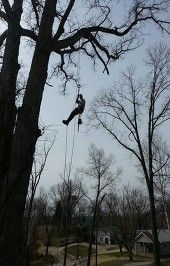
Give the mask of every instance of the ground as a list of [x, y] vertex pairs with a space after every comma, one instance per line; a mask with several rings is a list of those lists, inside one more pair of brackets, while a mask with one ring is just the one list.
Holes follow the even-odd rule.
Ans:
[[[145, 257], [139, 256], [134, 256], [134, 260], [133, 262], [129, 262], [127, 252], [120, 253], [118, 247], [116, 246], [112, 246], [112, 248], [107, 246], [103, 246], [99, 245], [98, 248], [98, 261], [97, 265], [102, 266], [143, 266], [141, 265], [149, 266], [153, 266], [153, 262], [152, 258]], [[77, 265], [75, 266], [86, 265], [87, 257], [88, 243], [82, 243], [78, 245], [79, 258], [79, 260], [76, 259], [77, 253], [77, 245], [73, 244], [69, 245], [68, 249], [69, 255], [67, 261], [67, 266], [72, 266], [74, 262]], [[56, 260], [58, 256], [58, 263], [56, 263], [52, 264], [52, 260], [47, 263], [43, 264], [39, 264], [39, 263], [32, 265], [41, 266], [51, 265], [56, 266], [62, 266], [63, 264], [63, 253], [64, 249], [65, 248], [61, 247], [58, 249], [55, 247], [50, 247], [49, 250], [49, 254], [51, 254]], [[166, 266], [170, 266], [170, 259], [168, 260], [163, 260], [161, 264], [161, 265]], [[45, 248], [43, 245], [38, 251], [40, 255], [41, 254], [45, 253]], [[95, 266], [95, 258], [93, 254], [91, 266]], [[95, 246], [93, 246], [93, 250], [92, 252], [94, 255], [95, 251]]]

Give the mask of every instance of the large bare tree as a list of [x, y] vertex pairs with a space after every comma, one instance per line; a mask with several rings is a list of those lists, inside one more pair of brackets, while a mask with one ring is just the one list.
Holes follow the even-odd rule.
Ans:
[[[142, 25], [148, 22], [152, 22], [162, 30], [167, 31], [167, 21], [162, 19], [162, 15], [167, 11], [168, 0], [148, 1], [131, 1], [129, 7], [126, 18], [118, 25], [113, 22], [111, 2], [101, 1], [83, 1], [67, 0], [63, 1], [51, 0], [31, 0], [23, 3], [23, 0], [1, 0], [0, 5], [0, 17], [6, 27], [0, 36], [0, 48], [5, 43], [1, 73], [0, 86], [0, 203], [0, 221], [1, 225], [0, 234], [0, 263], [3, 265], [20, 265], [20, 256], [22, 248], [21, 233], [21, 228], [24, 209], [32, 166], [36, 142], [41, 133], [38, 124], [40, 109], [44, 88], [48, 74], [48, 68], [50, 56], [55, 53], [57, 62], [53, 72], [58, 76], [63, 74], [66, 82], [71, 79], [76, 80], [74, 76], [68, 72], [67, 65], [75, 65], [74, 58], [74, 52], [81, 51], [94, 60], [99, 59], [102, 63], [104, 67], [104, 71], [108, 72], [108, 64], [116, 60], [127, 51], [134, 49], [138, 45], [135, 41], [140, 36], [139, 27], [142, 31]], [[16, 88], [17, 76], [20, 66], [18, 62], [18, 58], [20, 46], [21, 36], [27, 36], [35, 45], [34, 52], [23, 99], [21, 107], [17, 109], [15, 100], [16, 96]], [[106, 42], [106, 35], [113, 37], [112, 41], [110, 37]], [[82, 14], [83, 19], [80, 18], [80, 9]]]
[[155, 265], [160, 265], [159, 250], [159, 244], [157, 234], [154, 188], [154, 180], [158, 170], [154, 168], [154, 138], [158, 129], [170, 118], [170, 106], [169, 89], [170, 83], [169, 76], [170, 50], [164, 45], [161, 44], [148, 50], [146, 64], [149, 68], [148, 73], [146, 78], [147, 82], [136, 80], [134, 68], [130, 68], [128, 72], [123, 74], [124, 81], [119, 88], [115, 87], [108, 91], [101, 91], [101, 92], [94, 101], [92, 109], [91, 119], [95, 125], [104, 129], [125, 149], [134, 155], [142, 168], [148, 190], [150, 203], [154, 249], [154, 257]]

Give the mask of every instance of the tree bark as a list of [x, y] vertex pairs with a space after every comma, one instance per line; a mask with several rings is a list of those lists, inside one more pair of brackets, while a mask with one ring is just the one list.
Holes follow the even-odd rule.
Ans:
[[8, 28], [6, 41], [2, 67], [1, 72], [0, 87], [0, 196], [2, 191], [1, 190], [3, 187], [2, 185], [4, 181], [4, 176], [7, 169], [10, 154], [11, 144], [16, 118], [16, 108], [15, 104], [16, 88], [16, 83], [18, 72], [20, 67], [18, 63], [18, 59], [20, 42], [20, 23], [22, 12], [23, 0], [15, 0], [13, 5], [13, 9], [11, 9], [12, 17], [8, 16]]
[[22, 107], [19, 112], [14, 136], [13, 137], [11, 148], [11, 153], [9, 165], [9, 172], [5, 176], [5, 183], [3, 189], [5, 190], [6, 194], [3, 201], [4, 206], [2, 211], [1, 209], [0, 218], [1, 225], [0, 232], [0, 265], [7, 266], [21, 266], [22, 244], [22, 221], [29, 182], [36, 142], [40, 135], [40, 131], [38, 127], [38, 121], [43, 92], [47, 75], [48, 64], [51, 50], [50, 49], [50, 43], [52, 32], [52, 28], [55, 15], [56, 0], [47, 0], [45, 5], [40, 27], [39, 34], [34, 54], [24, 98]]

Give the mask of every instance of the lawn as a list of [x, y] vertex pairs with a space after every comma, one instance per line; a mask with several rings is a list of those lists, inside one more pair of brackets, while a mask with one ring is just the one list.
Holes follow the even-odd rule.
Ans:
[[98, 265], [102, 266], [123, 266], [124, 262], [125, 261], [116, 261], [116, 259], [113, 263], [113, 261], [109, 261], [103, 262]]
[[[131, 262], [130, 262], [128, 256], [128, 252], [124, 252], [120, 253], [121, 252], [110, 252], [108, 253], [99, 254], [98, 257], [98, 265], [101, 266], [122, 266], [126, 263], [133, 263]], [[78, 247], [78, 256], [82, 258], [87, 257], [88, 253], [88, 246], [79, 244]], [[68, 247], [68, 253], [72, 255], [73, 256], [77, 257], [77, 245], [73, 245]], [[138, 256], [134, 255], [134, 262], [139, 262], [149, 261], [152, 259], [150, 258], [145, 257], [141, 256]], [[161, 263], [162, 266], [170, 266], [170, 260], [163, 260]], [[95, 255], [95, 250], [96, 249], [92, 248], [92, 265], [95, 265], [95, 258], [94, 253]], [[153, 264], [151, 263], [150, 265], [152, 266]]]
[[[110, 253], [105, 253], [98, 256], [98, 265], [103, 266], [121, 266], [125, 264], [126, 263], [132, 263], [129, 260], [127, 252], [121, 252], [123, 253], [117, 252], [114, 252]], [[148, 261], [148, 258], [146, 258], [139, 256], [134, 256], [134, 262], [139, 262]], [[94, 260], [96, 259], [93, 257], [92, 261], [95, 266]]]
[[[83, 257], [87, 257], [88, 253], [88, 246], [83, 245], [79, 244], [78, 247], [78, 256]], [[77, 257], [77, 245], [72, 245], [74, 246], [69, 246], [68, 249], [68, 253], [72, 255], [73, 256]], [[92, 254], [94, 254], [95, 250], [96, 249], [92, 248]]]

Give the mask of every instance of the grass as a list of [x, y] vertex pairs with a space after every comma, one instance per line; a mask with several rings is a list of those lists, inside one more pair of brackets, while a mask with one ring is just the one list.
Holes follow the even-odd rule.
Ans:
[[125, 252], [118, 252], [104, 253], [99, 256], [104, 256], [102, 255], [107, 256], [110, 255], [108, 256], [119, 257], [128, 257], [128, 252], [124, 251]]
[[98, 265], [103, 266], [123, 266], [124, 262], [125, 261], [113, 261], [115, 262], [111, 261], [105, 261], [107, 262], [103, 262]]
[[[83, 257], [87, 257], [88, 253], [88, 246], [82, 245], [79, 244], [78, 247], [78, 256]], [[73, 245], [73, 246], [68, 247], [68, 253], [72, 255], [73, 256], [77, 257], [77, 245]], [[92, 248], [92, 254], [96, 251], [94, 250], [96, 249]]]
[[[98, 256], [98, 265], [103, 266], [121, 266], [125, 264], [126, 263], [133, 263], [129, 261], [128, 252], [121, 252], [123, 253], [117, 252], [112, 252], [110, 253], [105, 253]], [[135, 256], [134, 254], [134, 262], [141, 262], [148, 261], [148, 258], [146, 258], [142, 256]], [[94, 262], [94, 257], [93, 260]], [[166, 264], [165, 266], [167, 266]]]
[[167, 260], [161, 260], [161, 266], [170, 266], [170, 259], [165, 259]]

